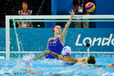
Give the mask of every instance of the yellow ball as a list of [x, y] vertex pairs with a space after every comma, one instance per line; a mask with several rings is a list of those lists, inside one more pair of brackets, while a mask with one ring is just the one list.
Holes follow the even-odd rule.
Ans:
[[95, 9], [95, 4], [91, 2], [88, 2], [85, 6], [86, 11], [90, 13], [92, 13]]

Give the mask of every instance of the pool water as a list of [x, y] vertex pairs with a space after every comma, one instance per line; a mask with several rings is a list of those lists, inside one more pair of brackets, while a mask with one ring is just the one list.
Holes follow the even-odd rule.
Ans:
[[[114, 68], [110, 68], [104, 67], [110, 64], [114, 63], [114, 58], [112, 57], [97, 57], [96, 60], [97, 61], [96, 65], [102, 65], [102, 67], [100, 67], [93, 65], [89, 65], [81, 66], [77, 64], [71, 66], [69, 65], [64, 65], [64, 62], [62, 60], [50, 59], [45, 59], [43, 58], [39, 60], [35, 61], [31, 61], [32, 65], [32, 68], [37, 71], [41, 73], [40, 76], [114, 76]], [[0, 60], [0, 76], [2, 75], [5, 76], [13, 76], [11, 75], [20, 76], [38, 76], [35, 74], [28, 73], [24, 74], [22, 73], [26, 71], [25, 70], [26, 66], [24, 65], [23, 64], [23, 59], [17, 60], [12, 59], [10, 60]], [[17, 72], [14, 74], [10, 74], [8, 73], [13, 73], [11, 72]]]

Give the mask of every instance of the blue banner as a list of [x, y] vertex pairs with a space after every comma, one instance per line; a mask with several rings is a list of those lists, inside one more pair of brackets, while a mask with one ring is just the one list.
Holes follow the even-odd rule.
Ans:
[[90, 46], [90, 51], [99, 51], [101, 52], [106, 51], [104, 52], [108, 51], [106, 52], [113, 51], [114, 51], [114, 29], [69, 29], [69, 31], [67, 35], [66, 41], [66, 45], [68, 45], [72, 47], [72, 50], [77, 51], [87, 51], [86, 43], [90, 43], [91, 47]]
[[[81, 28], [80, 29], [78, 28], [69, 28], [65, 41], [65, 46], [70, 46], [72, 49], [72, 51], [87, 51], [86, 43], [90, 43], [91, 45], [90, 49], [91, 53], [93, 51], [98, 52], [96, 51], [103, 52], [110, 52], [114, 51], [114, 31], [113, 27], [112, 29], [104, 29], [98, 28], [100, 29], [93, 28], [89, 29], [91, 28], [83, 28], [85, 29]], [[46, 48], [48, 39], [53, 37], [54, 35], [53, 31], [52, 33], [52, 28], [29, 28], [25, 29], [17, 28], [17, 30], [21, 51], [44, 51]], [[16, 39], [14, 31], [14, 29], [10, 29], [10, 49], [11, 51], [15, 51], [18, 50], [17, 46]], [[0, 30], [0, 50], [5, 50], [5, 29], [1, 29], [3, 30]]]

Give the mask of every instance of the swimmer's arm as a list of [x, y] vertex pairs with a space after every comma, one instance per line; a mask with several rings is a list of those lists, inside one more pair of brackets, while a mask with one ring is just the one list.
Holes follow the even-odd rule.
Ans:
[[74, 14], [73, 10], [70, 11], [71, 16], [69, 20], [65, 26], [65, 27], [62, 33], [60, 34], [59, 39], [63, 41], [65, 41], [65, 39], [67, 32], [68, 29], [72, 20], [72, 18]]
[[62, 56], [58, 54], [47, 50], [47, 52], [54, 56], [54, 57], [58, 58], [62, 60], [64, 60], [63, 56]]
[[85, 59], [83, 58], [79, 59], [75, 58], [69, 58], [69, 62], [72, 63], [76, 63], [80, 65], [85, 65], [80, 62], [85, 62]]
[[44, 51], [37, 57], [33, 58], [33, 60], [37, 60], [45, 56], [47, 53], [48, 52]]
[[85, 58], [79, 58], [78, 61], [79, 63], [84, 62], [86, 62], [87, 59]]
[[32, 59], [35, 60], [42, 58], [40, 57], [43, 57], [48, 54], [46, 50], [47, 50], [49, 50], [48, 44], [50, 39], [49, 38], [47, 45], [47, 47], [45, 51], [44, 51], [37, 57], [36, 57]]
[[86, 65], [86, 63], [81, 63], [79, 62], [76, 64], [81, 65]]
[[[77, 62], [78, 65], [86, 65], [86, 58], [79, 58]], [[83, 62], [85, 63], [82, 63]]]
[[77, 63], [78, 61], [78, 59], [76, 58], [69, 58], [69, 62]]

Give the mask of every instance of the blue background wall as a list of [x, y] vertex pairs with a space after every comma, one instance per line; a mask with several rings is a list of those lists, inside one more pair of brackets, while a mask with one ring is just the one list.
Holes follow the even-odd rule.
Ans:
[[101, 15], [114, 15], [114, 0], [96, 0], [96, 14]]
[[[73, 0], [51, 0], [51, 9], [52, 15], [57, 15], [55, 14], [62, 15], [69, 15], [69, 11], [73, 8], [72, 7]], [[96, 10], [93, 14], [97, 13], [95, 14], [97, 15], [114, 15], [114, 0], [94, 0], [92, 1], [96, 2]], [[114, 28], [114, 22], [112, 23], [96, 23], [96, 28]], [[50, 25], [54, 26], [57, 24], [53, 23]], [[50, 27], [52, 26], [46, 25]]]
[[[69, 11], [70, 9], [71, 11], [72, 7], [73, 0], [51, 0], [51, 10], [53, 15], [60, 14], [70, 14], [68, 13]], [[101, 15], [114, 15], [114, 0], [93, 0], [93, 2], [96, 2], [96, 14]]]
[[[114, 15], [114, 0], [96, 0], [96, 14], [99, 15]], [[111, 27], [109, 28], [114, 28], [114, 22], [112, 23], [96, 23], [96, 27], [99, 28], [106, 28]]]
[[[48, 38], [49, 38], [53, 37], [54, 33], [52, 32], [52, 28], [26, 28], [28, 29], [24, 28], [26, 29], [17, 29], [18, 37], [20, 43], [21, 51], [44, 51], [46, 49]], [[79, 43], [83, 44], [82, 43], [82, 42], [85, 38], [89, 37], [93, 42], [93, 39], [94, 37], [99, 38], [109, 38], [110, 34], [112, 33], [113, 35], [111, 39], [112, 42], [112, 39], [114, 40], [114, 33], [114, 29], [99, 29], [101, 28], [97, 29], [85, 29], [69, 28], [68, 33], [66, 39], [65, 47], [67, 44], [67, 46], [71, 46], [72, 50], [75, 51], [87, 51], [87, 49], [85, 45], [79, 46], [75, 46], [75, 44], [79, 34], [81, 35], [80, 40], [79, 38]], [[95, 45], [90, 48], [90, 51], [102, 51], [100, 52], [105, 51], [114, 51], [114, 45], [110, 44], [112, 43], [110, 42], [109, 46], [105, 45], [106, 46], [102, 46], [100, 42], [100, 46], [96, 45], [99, 43], [97, 42], [96, 41]], [[10, 32], [10, 47], [11, 45], [10, 49], [11, 51], [15, 51], [18, 50], [17, 47], [16, 39], [15, 36], [14, 29], [11, 29]], [[5, 50], [5, 29], [0, 29], [0, 50]], [[108, 40], [104, 41], [107, 42], [107, 41]], [[113, 40], [113, 44], [114, 42]]]

